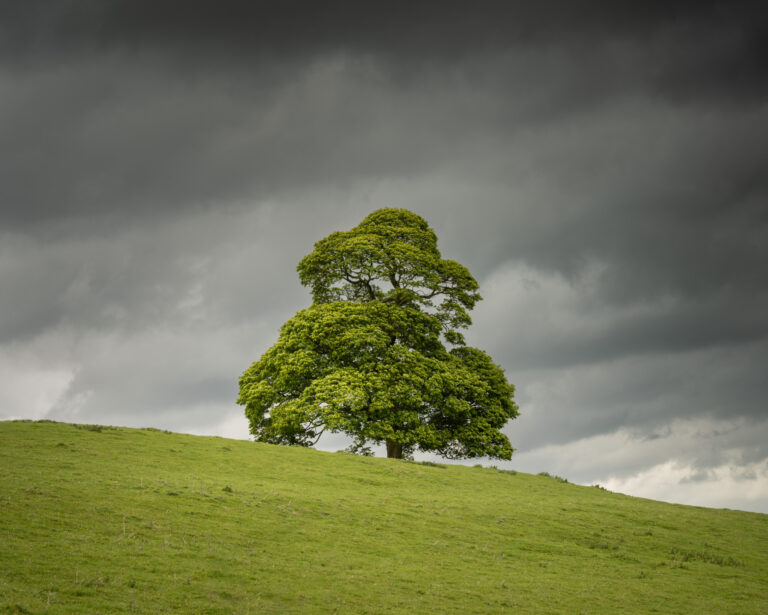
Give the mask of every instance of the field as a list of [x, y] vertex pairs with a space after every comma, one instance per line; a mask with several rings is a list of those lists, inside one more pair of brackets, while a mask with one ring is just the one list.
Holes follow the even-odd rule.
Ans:
[[666, 504], [570, 484], [557, 478], [475, 467], [430, 465], [139, 429], [19, 421], [0, 423], [0, 613], [195, 613], [372, 613], [565, 613], [768, 614], [768, 515]]

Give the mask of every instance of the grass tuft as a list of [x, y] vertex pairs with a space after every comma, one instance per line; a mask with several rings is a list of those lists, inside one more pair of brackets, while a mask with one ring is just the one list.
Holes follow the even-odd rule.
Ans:
[[541, 472], [537, 475], [540, 476], [552, 478], [558, 481], [559, 482], [566, 483], [570, 482], [568, 480], [562, 477], [550, 474], [549, 472]]
[[113, 430], [118, 429], [115, 427], [102, 425], [90, 424], [73, 424], [74, 428], [78, 429], [96, 432], [101, 432], [107, 430]]
[[671, 560], [679, 562], [699, 561], [712, 564], [723, 567], [727, 566], [736, 567], [744, 566], [743, 562], [732, 556], [724, 556], [705, 551], [692, 551], [676, 548], [672, 548], [670, 551]]
[[419, 462], [414, 462], [412, 463], [417, 463], [419, 465], [433, 467], [441, 468], [446, 469], [448, 465], [444, 464], [438, 463], [431, 461], [417, 461]]

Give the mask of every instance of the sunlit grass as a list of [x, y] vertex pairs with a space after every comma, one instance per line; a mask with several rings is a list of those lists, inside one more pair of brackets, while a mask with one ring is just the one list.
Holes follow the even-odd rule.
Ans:
[[666, 504], [569, 484], [557, 478], [471, 467], [413, 463], [146, 430], [25, 422], [0, 422], [0, 613], [554, 613], [768, 613], [768, 515]]

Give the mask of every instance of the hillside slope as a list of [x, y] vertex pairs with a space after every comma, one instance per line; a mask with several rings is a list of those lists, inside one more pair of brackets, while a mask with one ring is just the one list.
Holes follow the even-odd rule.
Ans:
[[666, 504], [563, 483], [554, 478], [459, 466], [443, 467], [156, 431], [37, 422], [0, 422], [0, 613], [509, 613], [768, 613], [768, 515]]

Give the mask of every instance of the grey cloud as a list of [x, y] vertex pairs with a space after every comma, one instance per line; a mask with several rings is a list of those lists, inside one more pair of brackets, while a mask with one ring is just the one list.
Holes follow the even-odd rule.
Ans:
[[[166, 326], [214, 329], [225, 324], [233, 326], [270, 316], [277, 327], [285, 315], [307, 301], [308, 293], [301, 287], [294, 267], [310, 249], [315, 239], [312, 216], [293, 222], [289, 212], [262, 205], [245, 212], [229, 213], [203, 212], [156, 224], [151, 230], [142, 228], [117, 231], [102, 236], [42, 240], [26, 236], [5, 236], [0, 254], [0, 276], [4, 291], [0, 297], [0, 343], [23, 342], [57, 328], [106, 333], [112, 331], [131, 332]], [[274, 233], [274, 228], [291, 229], [290, 237], [285, 239]]]
[[[765, 339], [768, 334], [768, 324], [764, 316], [768, 307], [768, 293], [742, 285], [713, 282], [707, 293], [687, 293], [682, 289], [664, 295], [658, 290], [651, 296], [612, 302], [603, 282], [605, 275], [613, 275], [622, 265], [622, 254], [616, 253], [609, 264], [599, 264], [571, 281], [564, 275], [516, 265], [503, 267], [480, 284], [485, 300], [474, 310], [475, 323], [468, 332], [470, 342], [487, 349], [510, 370], [556, 369], [585, 364], [597, 364], [633, 357], [686, 353], [720, 347], [735, 348]], [[676, 274], [685, 276], [686, 270], [682, 266]]]
[[736, 481], [753, 481], [757, 479], [757, 474], [752, 470], [745, 470], [747, 471], [741, 470], [743, 471], [736, 471], [733, 476]]
[[163, 318], [163, 314], [181, 302], [193, 281], [188, 267], [176, 266], [161, 238], [129, 235], [120, 237], [93, 238], [89, 241], [71, 241], [50, 245], [43, 245], [36, 241], [24, 242], [11, 258], [6, 259], [3, 278], [2, 314], [0, 318], [0, 340], [4, 342], [25, 340], [46, 330], [61, 326], [99, 330], [104, 330], [144, 327]]
[[705, 482], [710, 481], [716, 479], [716, 476], [710, 471], [698, 471], [680, 480], [680, 484], [683, 484], [699, 482]]
[[[265, 153], [243, 151], [243, 135], [259, 134], [253, 116], [270, 103], [253, 97], [239, 103], [218, 88], [208, 89], [202, 84], [185, 87], [157, 75], [146, 75], [127, 67], [115, 74], [115, 67], [99, 62], [80, 70], [46, 73], [7, 87], [15, 93], [6, 103], [3, 142], [15, 153], [3, 171], [3, 215], [10, 223], [26, 222], [25, 226], [44, 224], [50, 217], [57, 219], [77, 216], [79, 225], [87, 217], [106, 217], [112, 225], [143, 217], [158, 218], [170, 209], [200, 210], [214, 202], [247, 197], [254, 188], [242, 179], [259, 161], [253, 159], [254, 153], [264, 157]], [[34, 181], [41, 175], [46, 181]]]
[[74, 3], [28, 1], [4, 4], [3, 16], [8, 32], [4, 38], [6, 50], [33, 55], [55, 49], [91, 51], [116, 47], [129, 49], [149, 45], [198, 49], [214, 56], [224, 40], [228, 49], [266, 54], [298, 52], [313, 56], [344, 47], [364, 52], [456, 57], [471, 51], [502, 48], [515, 43], [541, 44], [560, 40], [584, 40], [611, 36], [647, 38], [649, 32], [693, 28], [736, 28], [747, 35], [763, 22], [753, 19], [759, 15], [760, 2], [680, 2], [673, 4], [646, 1], [642, 6], [618, 5], [600, 1], [576, 3], [548, 1], [534, 3], [479, 3], [470, 10], [464, 2], [414, 2], [399, 7], [385, 2], [369, 2], [364, 5], [342, 1], [318, 3], [296, 1], [267, 5], [237, 0], [212, 5], [196, 1], [155, 3], [124, 0], [88, 0]]
[[[766, 343], [756, 343], [745, 347], [717, 348], [686, 353], [634, 356], [621, 360], [543, 371], [506, 370], [510, 381], [516, 383], [518, 404], [526, 411], [508, 426], [510, 436], [523, 451], [550, 445], [558, 445], [600, 434], [611, 434], [622, 428], [637, 439], [650, 442], [669, 438], [669, 427], [674, 421], [706, 418], [717, 421], [745, 421], [764, 424], [767, 417], [763, 398], [764, 382], [762, 366], [768, 357]], [[742, 435], [740, 446], [742, 461], [766, 457], [765, 445], [759, 438], [747, 444]], [[724, 439], [728, 434], [714, 434]]]
[[633, 300], [649, 291], [648, 277], [658, 292], [683, 289], [696, 293], [710, 285], [744, 281], [762, 284], [762, 279], [747, 279], [755, 270], [749, 264], [766, 255], [757, 238], [766, 232], [765, 204], [768, 197], [768, 185], [759, 170], [759, 152], [768, 138], [768, 121], [763, 113], [742, 115], [716, 114], [701, 121], [661, 107], [628, 105], [605, 113], [598, 121], [560, 125], [563, 131], [532, 145], [550, 160], [541, 170], [560, 184], [559, 189], [543, 207], [545, 214], [533, 212], [536, 233], [510, 238], [510, 246], [545, 266], [555, 260], [557, 268], [567, 267], [576, 272], [586, 258], [606, 259], [615, 264], [604, 284], [614, 300]]
[[[441, 207], [450, 210], [449, 235], [442, 241], [457, 244], [470, 259], [476, 276], [482, 280], [502, 260], [521, 260], [541, 269], [563, 272], [575, 280], [585, 265], [596, 260], [612, 265], [601, 280], [603, 299], [612, 303], [630, 303], [680, 292], [705, 299], [726, 289], [763, 290], [766, 281], [754, 264], [768, 259], [766, 248], [768, 185], [761, 170], [764, 145], [768, 140], [768, 118], [763, 110], [746, 113], [719, 111], [699, 115], [644, 99], [629, 100], [533, 126], [522, 125], [495, 141], [481, 141], [478, 147], [466, 142], [454, 151], [448, 166], [428, 179], [434, 184], [450, 184], [450, 189], [439, 191], [440, 205], [430, 203], [428, 210], [439, 220]], [[489, 214], [479, 221], [474, 213], [480, 207]]]
[[[638, 9], [609, 10], [599, 2], [575, 8], [568, 3], [511, 6], [497, 3], [469, 12], [463, 3], [417, 3], [399, 11], [385, 4], [299, 3], [268, 7], [237, 1], [217, 10], [198, 3], [87, 2], [72, 4], [27, 2], [5, 4], [5, 61], [2, 141], [11, 153], [0, 180], [4, 222], [31, 228], [49, 221], [103, 218], [122, 224], [141, 218], [153, 219], [175, 209], [197, 211], [282, 193], [297, 185], [318, 186], [429, 172], [458, 151], [488, 167], [511, 153], [497, 146], [500, 132], [516, 148], [517, 134], [581, 109], [595, 109], [626, 95], [656, 97], [655, 79], [708, 81], [708, 68], [722, 56], [748, 73], [746, 80], [759, 89], [762, 77], [755, 73], [761, 20], [752, 18], [756, 4], [691, 3], [670, 7], [652, 3]], [[715, 79], [713, 88], [722, 95], [732, 95], [736, 89]], [[690, 70], [706, 43], [705, 67]], [[755, 174], [753, 156], [741, 174]], [[674, 168], [692, 168], [676, 160]], [[416, 66], [414, 77], [402, 76]], [[608, 135], [611, 148], [620, 145]]]
[[768, 420], [725, 420], [694, 417], [669, 422], [667, 435], [651, 440], [638, 437], [638, 433], [621, 428], [605, 434], [578, 439], [555, 445], [520, 447], [511, 465], [519, 470], [534, 473], [545, 470], [562, 475], [576, 482], [593, 484], [596, 479], [603, 480], [609, 476], [627, 478], [659, 466], [670, 464], [685, 469], [674, 482], [678, 484], [705, 483], [716, 485], [724, 468], [733, 481], [748, 481], [755, 468], [767, 468], [768, 458], [764, 446], [760, 455], [744, 455], [744, 449], [756, 449], [768, 434]]
[[222, 345], [233, 340], [234, 331], [228, 334], [220, 329], [214, 336], [202, 331], [195, 342], [185, 332], [162, 329], [129, 336], [113, 335], [101, 338], [87, 336], [77, 342], [80, 359], [77, 372], [69, 387], [48, 412], [47, 419], [133, 426], [157, 425], [166, 428], [183, 425], [186, 432], [214, 424], [236, 409], [235, 402], [237, 391], [236, 376], [241, 366], [237, 364], [250, 337], [240, 337], [243, 347], [227, 353]]
[[[430, 105], [439, 91], [390, 93], [387, 80], [379, 80], [375, 68], [340, 60], [316, 64], [299, 74], [262, 89], [259, 74], [251, 75], [247, 84], [230, 87], [222, 77], [182, 84], [159, 75], [145, 75], [132, 69], [113, 75], [109, 66], [97, 63], [83, 74], [45, 74], [19, 85], [6, 104], [3, 140], [15, 153], [1, 173], [4, 222], [32, 232], [50, 222], [57, 234], [62, 220], [94, 223], [94, 218], [112, 226], [173, 217], [171, 212], [242, 208], [244, 202], [289, 196], [302, 191], [355, 184], [388, 174], [399, 175], [426, 171], [441, 161], [440, 151], [449, 152], [456, 135], [438, 136], [443, 117], [430, 120]], [[102, 81], [101, 92], [92, 95], [93, 81]], [[40, 174], [46, 181], [33, 181]]]

